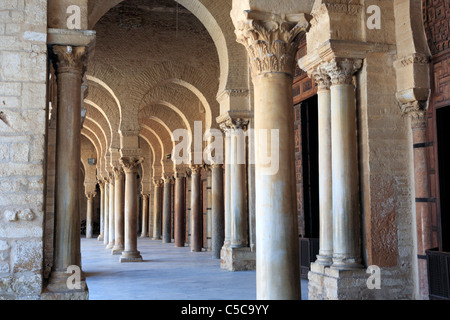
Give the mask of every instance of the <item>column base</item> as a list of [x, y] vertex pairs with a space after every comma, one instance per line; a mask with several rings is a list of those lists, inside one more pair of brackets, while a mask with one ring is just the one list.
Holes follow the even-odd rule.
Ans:
[[104, 235], [100, 234], [97, 238], [98, 241], [104, 241]]
[[152, 240], [161, 240], [161, 238], [155, 237], [153, 237]]
[[342, 270], [356, 270], [364, 268], [360, 262], [360, 259], [352, 258], [344, 258], [333, 256], [331, 268], [333, 269]]
[[332, 257], [331, 255], [323, 255], [320, 254], [316, 255], [316, 259], [317, 257], [316, 263], [317, 263], [323, 266], [328, 266], [328, 267], [332, 265], [333, 264]]
[[114, 243], [110, 243], [106, 246], [105, 250], [106, 248], [108, 250], [113, 248], [114, 247]]
[[226, 245], [223, 245], [221, 252], [221, 268], [230, 271], [241, 271], [256, 270], [256, 252], [252, 251], [249, 247], [234, 248]]
[[69, 280], [71, 284], [73, 280], [68, 278], [74, 275], [73, 274], [60, 271], [53, 271], [49, 279], [48, 285], [43, 291], [41, 295], [41, 300], [89, 300], [89, 291], [86, 283], [85, 278], [81, 277], [79, 281], [79, 289], [69, 289], [67, 281]]
[[124, 251], [123, 250], [122, 255], [119, 260], [119, 262], [123, 263], [126, 262], [141, 262], [143, 261], [142, 256], [141, 256], [139, 251], [133, 252], [128, 251]]
[[336, 269], [324, 266], [316, 262], [311, 263], [311, 270], [308, 274], [308, 300], [350, 300], [375, 299], [378, 290], [371, 290], [368, 288], [367, 281], [370, 275], [366, 273], [366, 269], [342, 270]]
[[142, 234], [141, 233], [140, 238], [146, 238], [149, 236], [146, 234]]
[[111, 254], [114, 255], [121, 255], [124, 250], [124, 246], [114, 246], [112, 249]]

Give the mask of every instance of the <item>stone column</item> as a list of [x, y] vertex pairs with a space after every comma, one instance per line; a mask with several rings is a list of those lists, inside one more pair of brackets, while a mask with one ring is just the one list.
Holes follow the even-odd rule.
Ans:
[[[57, 80], [58, 98], [56, 154], [55, 209], [54, 263], [47, 290], [54, 292], [67, 292], [67, 280], [71, 273], [67, 273], [68, 266], [78, 266], [81, 270], [80, 235], [80, 215], [79, 190], [81, 149], [80, 151], [81, 129], [81, 91], [82, 79], [85, 69], [86, 55], [87, 51], [86, 47], [79, 47], [54, 45], [52, 49], [55, 56]], [[83, 280], [79, 291], [87, 292], [87, 286]]]
[[138, 216], [137, 181], [138, 167], [143, 160], [142, 158], [132, 157], [121, 157], [120, 162], [124, 169], [125, 173], [125, 209], [124, 207], [125, 215], [124, 250], [120, 258], [120, 262], [142, 262], [142, 257], [137, 249]]
[[224, 235], [224, 247], [230, 247], [231, 243], [231, 182], [231, 171], [230, 167], [231, 167], [230, 163], [231, 143], [230, 130], [227, 129], [226, 126], [221, 126], [225, 134], [225, 166], [224, 201], [225, 216]]
[[230, 224], [231, 228], [230, 233], [230, 244], [232, 248], [243, 248], [248, 246], [248, 215], [246, 203], [246, 157], [245, 153], [246, 145], [244, 131], [244, 127], [245, 129], [249, 122], [241, 119], [236, 119], [232, 125], [232, 130], [230, 130], [230, 186]]
[[115, 224], [114, 222], [115, 232], [114, 245], [112, 249], [112, 255], [118, 255], [122, 253], [124, 249], [124, 194], [125, 188], [124, 173], [123, 168], [119, 167], [114, 167], [114, 213]]
[[331, 112], [332, 160], [333, 227], [333, 260], [332, 269], [349, 270], [362, 268], [361, 262], [360, 233], [359, 190], [357, 143], [356, 112], [356, 104], [355, 87], [352, 79], [355, 72], [360, 69], [362, 63], [361, 59], [346, 59], [336, 58], [331, 61], [326, 68], [331, 80]]
[[105, 207], [104, 203], [105, 199], [105, 182], [99, 180], [98, 182], [100, 190], [100, 233], [97, 239], [99, 240], [97, 241], [103, 241], [104, 235], [104, 221]]
[[[297, 300], [301, 298], [300, 289], [300, 275], [296, 202], [293, 114], [292, 103], [293, 99], [292, 86], [298, 35], [306, 30], [308, 23], [303, 14], [291, 15], [287, 21], [283, 17], [267, 13], [247, 11], [247, 20], [238, 22], [236, 32], [237, 40], [245, 46], [249, 55], [254, 89], [255, 167], [256, 241], [256, 265], [257, 299], [290, 300]], [[271, 154], [268, 165], [266, 159]], [[263, 145], [269, 146], [265, 151]]]
[[167, 176], [164, 180], [163, 199], [163, 209], [162, 220], [163, 224], [162, 237], [162, 243], [171, 243], [171, 185], [172, 177]]
[[331, 96], [330, 92], [331, 80], [327, 74], [320, 66], [313, 72], [312, 76], [318, 86], [318, 118], [319, 170], [319, 222], [320, 226], [319, 233], [319, 253], [317, 256], [317, 262], [322, 265], [329, 266], [332, 264], [333, 249], [333, 227], [332, 172], [332, 162], [331, 107]]
[[93, 219], [94, 209], [94, 197], [96, 196], [96, 192], [88, 192], [87, 194], [86, 192], [87, 202], [87, 208], [86, 229], [86, 238], [93, 238], [93, 233], [94, 223]]
[[149, 195], [147, 194], [142, 194], [142, 225], [141, 238], [148, 237], [148, 225], [149, 225], [148, 221], [149, 217]]
[[153, 215], [154, 213], [153, 220], [154, 218], [153, 231], [153, 240], [157, 240], [161, 239], [161, 220], [162, 216], [161, 207], [162, 209], [161, 202], [161, 188], [163, 184], [163, 180], [161, 179], [155, 179], [153, 180], [154, 186], [154, 210]]
[[192, 165], [191, 168], [191, 232], [191, 252], [201, 252], [202, 250], [203, 237], [202, 233], [203, 219], [202, 213], [201, 192], [201, 172], [202, 166], [198, 165]]
[[185, 198], [185, 190], [186, 178], [185, 174], [177, 172], [175, 175], [175, 193], [174, 197], [175, 199], [175, 213], [174, 220], [175, 218], [174, 224], [175, 232], [175, 247], [184, 247], [186, 239], [185, 238], [185, 213], [186, 208], [185, 207], [186, 203]]
[[212, 246], [212, 257], [216, 259], [220, 259], [221, 249], [224, 244], [224, 201], [223, 173], [223, 166], [219, 164], [214, 164], [211, 166], [212, 180]]
[[103, 242], [106, 246], [109, 242], [109, 209], [110, 211], [109, 204], [109, 189], [110, 187], [109, 178], [105, 178], [105, 189], [104, 206], [105, 210], [104, 211], [104, 233]]
[[109, 225], [108, 228], [109, 234], [108, 239], [108, 243], [106, 247], [108, 250], [113, 248], [115, 243], [115, 203], [114, 198], [115, 192], [115, 188], [114, 173], [110, 173], [109, 194], [109, 214], [108, 221]]
[[417, 240], [418, 270], [419, 283], [418, 284], [418, 289], [421, 296], [427, 299], [429, 294], [428, 281], [428, 269], [425, 251], [438, 246], [433, 235], [432, 222], [432, 213], [430, 205], [431, 198], [428, 175], [428, 167], [427, 148], [429, 145], [426, 132], [427, 124], [427, 101], [415, 101], [402, 104], [402, 113], [408, 116], [411, 124], [413, 148], [414, 164], [414, 184], [416, 216]]

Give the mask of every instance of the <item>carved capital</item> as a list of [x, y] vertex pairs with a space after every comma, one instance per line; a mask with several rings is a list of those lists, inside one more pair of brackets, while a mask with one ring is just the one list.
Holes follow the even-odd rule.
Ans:
[[331, 80], [332, 85], [351, 84], [353, 83], [353, 75], [361, 68], [362, 64], [362, 59], [334, 58], [323, 66], [323, 70], [328, 74]]
[[53, 52], [56, 57], [56, 69], [58, 74], [65, 73], [75, 73], [80, 75], [84, 74], [86, 68], [87, 62], [87, 51], [86, 47], [63, 46], [57, 45], [52, 46]]
[[268, 73], [276, 72], [285, 73], [292, 76], [295, 69], [295, 64], [296, 54], [298, 50], [298, 43], [299, 35], [307, 31], [309, 23], [306, 19], [304, 14], [279, 15], [257, 11], [247, 11], [247, 21], [240, 21], [237, 26], [236, 31], [237, 41], [246, 47], [249, 57], [251, 69], [253, 76]]
[[103, 180], [98, 179], [97, 181], [97, 185], [98, 184], [101, 191], [103, 192], [104, 190], [105, 185], [105, 181]]
[[223, 165], [222, 164], [214, 163], [213, 163], [210, 165], [211, 169], [211, 170], [218, 169], [222, 169], [223, 167]]
[[143, 158], [141, 157], [121, 157], [119, 161], [122, 166], [125, 173], [137, 173], [139, 168], [139, 165], [143, 162]]
[[201, 173], [201, 169], [204, 167], [201, 165], [192, 165], [190, 166], [191, 172], [191, 174], [199, 174]]
[[96, 192], [86, 192], [86, 194], [85, 194], [88, 200], [90, 201], [94, 199], [96, 195]]
[[154, 178], [153, 181], [153, 183], [155, 187], [159, 187], [163, 186], [164, 182], [164, 180], [162, 179]]
[[331, 83], [331, 79], [323, 65], [316, 67], [315, 69], [308, 73], [309, 77], [315, 80], [316, 85], [317, 84], [319, 91], [326, 91], [330, 90]]
[[119, 180], [123, 178], [124, 174], [124, 168], [122, 167], [115, 167], [113, 168], [114, 172], [114, 176], [115, 180]]

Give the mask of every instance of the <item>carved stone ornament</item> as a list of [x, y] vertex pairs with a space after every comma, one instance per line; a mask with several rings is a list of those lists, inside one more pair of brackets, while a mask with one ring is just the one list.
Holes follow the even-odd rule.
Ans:
[[87, 191], [86, 196], [88, 200], [93, 200], [95, 197], [96, 196], [96, 192], [88, 192]]
[[153, 179], [153, 183], [155, 187], [159, 187], [163, 186], [164, 182], [164, 180], [155, 178]]
[[329, 76], [333, 85], [349, 84], [353, 84], [353, 75], [362, 67], [362, 60], [360, 59], [335, 58], [323, 66], [323, 69]]
[[56, 56], [56, 69], [58, 74], [63, 73], [77, 73], [81, 75], [85, 72], [86, 67], [87, 63], [87, 51], [86, 47], [62, 46], [56, 45], [52, 47], [54, 55]]
[[310, 72], [308, 72], [308, 76], [313, 79], [314, 79], [320, 91], [325, 90], [329, 90], [331, 85], [331, 79], [326, 70], [323, 66], [319, 66]]
[[253, 76], [266, 73], [277, 72], [293, 75], [295, 68], [296, 53], [297, 53], [299, 36], [302, 32], [306, 32], [309, 25], [304, 14], [283, 15], [285, 16], [255, 11], [247, 11], [247, 21], [240, 21], [235, 32], [237, 37], [237, 41], [245, 46], [249, 56], [251, 69]]
[[192, 165], [190, 166], [191, 172], [191, 174], [199, 174], [201, 173], [201, 169], [204, 167], [201, 165]]
[[114, 176], [116, 180], [118, 180], [122, 179], [124, 175], [124, 171], [123, 167], [115, 167], [113, 168], [114, 172]]
[[123, 168], [125, 172], [126, 173], [133, 172], [137, 172], [140, 164], [142, 163], [144, 159], [141, 157], [121, 157], [119, 161]]

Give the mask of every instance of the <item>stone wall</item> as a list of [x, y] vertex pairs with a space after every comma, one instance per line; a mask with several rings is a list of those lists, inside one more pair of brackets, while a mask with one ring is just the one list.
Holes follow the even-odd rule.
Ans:
[[47, 24], [47, 0], [7, 0], [0, 2], [0, 299], [35, 299], [39, 297], [42, 287], [43, 257], [44, 181], [46, 113], [47, 48], [46, 44]]

